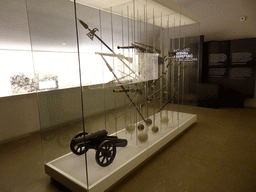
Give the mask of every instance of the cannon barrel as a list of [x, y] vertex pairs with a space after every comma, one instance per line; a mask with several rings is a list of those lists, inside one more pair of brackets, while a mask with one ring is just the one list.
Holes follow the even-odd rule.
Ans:
[[83, 136], [77, 138], [73, 138], [72, 141], [73, 142], [77, 144], [82, 143], [85, 141], [89, 141], [91, 139], [102, 138], [107, 136], [108, 132], [105, 130], [99, 130], [99, 131], [91, 133], [87, 135], [83, 135]]
[[125, 147], [127, 145], [128, 141], [125, 139], [121, 139], [116, 136], [108, 136], [107, 135], [106, 140], [108, 140], [115, 144], [116, 147]]

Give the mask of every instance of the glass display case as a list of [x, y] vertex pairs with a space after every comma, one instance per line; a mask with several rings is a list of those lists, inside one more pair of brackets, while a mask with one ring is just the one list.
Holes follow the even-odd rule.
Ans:
[[199, 23], [181, 13], [181, 6], [175, 6], [176, 11], [151, 0], [124, 0], [96, 1], [80, 0], [76, 1], [62, 0], [26, 0], [26, 6], [33, 67], [30, 76], [33, 90], [37, 95], [43, 146], [44, 150], [45, 170], [48, 175], [73, 191], [102, 191], [108, 188], [140, 164], [196, 121], [195, 109], [198, 72], [199, 46], [200, 39], [198, 35]]

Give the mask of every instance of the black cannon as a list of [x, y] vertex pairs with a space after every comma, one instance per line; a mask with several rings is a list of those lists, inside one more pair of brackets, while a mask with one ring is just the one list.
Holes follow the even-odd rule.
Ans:
[[70, 146], [71, 151], [75, 154], [77, 155], [81, 155], [87, 152], [90, 148], [96, 150], [96, 155], [95, 157], [96, 161], [100, 166], [105, 167], [111, 164], [113, 161], [115, 157], [116, 153], [116, 147], [124, 147], [128, 144], [126, 139], [120, 139], [116, 136], [107, 136], [108, 132], [105, 130], [100, 130], [89, 134], [85, 132], [81, 132], [76, 135], [71, 141]]

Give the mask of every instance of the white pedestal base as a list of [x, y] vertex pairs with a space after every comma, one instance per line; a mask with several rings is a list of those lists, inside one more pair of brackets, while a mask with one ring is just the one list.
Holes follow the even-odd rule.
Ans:
[[[73, 191], [85, 191], [85, 189], [93, 192], [104, 191], [152, 155], [196, 121], [197, 117], [195, 114], [180, 113], [169, 111], [162, 111], [162, 116], [168, 115], [169, 122], [166, 124], [161, 123], [160, 113], [155, 115], [155, 125], [159, 127], [159, 130], [156, 134], [151, 131], [153, 124], [144, 128], [148, 130], [148, 139], [146, 142], [142, 143], [137, 140], [136, 135], [140, 132], [135, 130], [132, 134], [123, 129], [116, 134], [119, 138], [128, 140], [128, 145], [125, 147], [117, 147], [117, 152], [114, 160], [108, 167], [102, 167], [97, 164], [95, 160], [95, 150], [91, 149], [86, 153], [88, 176], [88, 187], [87, 185], [86, 162], [85, 155], [77, 156], [71, 152], [52, 161], [45, 164], [45, 171], [48, 175]], [[149, 117], [153, 120], [153, 116]]]

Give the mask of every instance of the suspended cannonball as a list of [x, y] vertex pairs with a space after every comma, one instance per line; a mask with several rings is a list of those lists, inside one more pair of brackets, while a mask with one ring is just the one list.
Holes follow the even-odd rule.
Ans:
[[151, 129], [153, 133], [157, 133], [159, 130], [158, 126], [153, 126]]
[[152, 120], [149, 118], [145, 120], [145, 122], [148, 126], [152, 124]]
[[168, 124], [167, 123], [169, 122], [169, 118], [167, 116], [163, 116], [161, 119], [162, 123]]
[[135, 129], [135, 125], [133, 124], [128, 124], [126, 127], [126, 131], [130, 133], [134, 131]]
[[146, 142], [148, 138], [148, 134], [145, 132], [140, 132], [138, 135], [138, 139], [141, 143]]
[[140, 131], [144, 130], [144, 125], [143, 124], [139, 124], [138, 127], [139, 132]]

